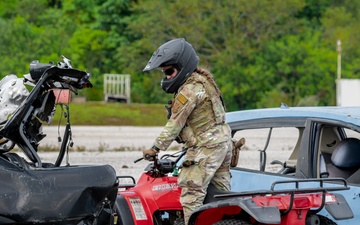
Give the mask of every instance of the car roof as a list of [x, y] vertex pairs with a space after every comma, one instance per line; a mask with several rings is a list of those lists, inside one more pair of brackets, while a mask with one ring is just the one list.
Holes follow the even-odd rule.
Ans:
[[355, 125], [360, 126], [360, 107], [332, 107], [328, 106], [318, 107], [292, 107], [282, 106], [278, 108], [267, 108], [248, 110], [243, 110], [231, 112], [226, 113], [226, 122], [230, 124], [233, 123], [238, 123], [244, 121], [266, 119], [286, 118], [290, 119], [295, 118], [309, 118], [331, 120], [342, 122]]

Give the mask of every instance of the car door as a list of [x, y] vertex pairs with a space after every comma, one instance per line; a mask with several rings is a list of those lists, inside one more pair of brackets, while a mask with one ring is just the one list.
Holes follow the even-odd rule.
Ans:
[[318, 132], [318, 128], [317, 124], [312, 121], [308, 119], [305, 124], [305, 129], [304, 129], [299, 149], [299, 153], [297, 158], [296, 173], [296, 177], [301, 178], [311, 178], [315, 176], [313, 176], [314, 170], [312, 162], [315, 146], [316, 139]]
[[[297, 177], [310, 178], [323, 178], [327, 176], [321, 176], [324, 171], [322, 163], [324, 163], [320, 156], [325, 153], [331, 154], [335, 150], [337, 145], [344, 139], [349, 138], [360, 138], [360, 133], [357, 127], [340, 121], [334, 121], [323, 119], [308, 119], [306, 122], [304, 133], [298, 159], [296, 174]], [[360, 219], [360, 184], [358, 181], [354, 182], [350, 181], [347, 185], [350, 190], [337, 191], [335, 192], [343, 195], [350, 206], [354, 214], [354, 218], [349, 220], [340, 221], [336, 221], [338, 225], [349, 224], [357, 224]], [[326, 210], [322, 210], [321, 213], [329, 218], [333, 219]], [[358, 171], [358, 176], [360, 176], [360, 172]]]

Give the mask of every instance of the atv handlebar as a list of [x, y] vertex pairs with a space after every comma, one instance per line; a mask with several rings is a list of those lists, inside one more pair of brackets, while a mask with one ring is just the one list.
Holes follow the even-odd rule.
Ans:
[[134, 163], [136, 163], [144, 159], [143, 158], [142, 156], [141, 158], [139, 158], [135, 160], [134, 159]]
[[[155, 159], [150, 161], [152, 161], [154, 161], [158, 160], [158, 159], [157, 155], [154, 156], [150, 156], [149, 154], [146, 154], [145, 157], [148, 161], [149, 159], [153, 157]], [[143, 157], [137, 159], [133, 162], [136, 163], [144, 159]]]
[[[144, 157], [140, 157], [142, 158], [139, 158], [135, 160], [134, 159], [134, 163], [136, 163], [144, 159]], [[145, 157], [146, 159], [150, 161], [149, 159], [153, 156], [151, 156], [148, 154], [146, 154]], [[154, 160], [151, 161], [155, 161], [159, 158], [156, 156], [154, 156]]]
[[[153, 156], [147, 155], [145, 155], [145, 159], [146, 158], [154, 157], [154, 161], [150, 162], [150, 164], [146, 167], [145, 171], [151, 175], [149, 176], [156, 177], [162, 176], [168, 173], [172, 173], [175, 168], [177, 164], [183, 157], [186, 153], [186, 149], [182, 149], [182, 150], [176, 152], [172, 154], [166, 154], [162, 155], [159, 159], [158, 155]], [[142, 157], [135, 160], [134, 163], [136, 163], [144, 159], [143, 157]], [[175, 160], [169, 159], [171, 158], [175, 158]]]

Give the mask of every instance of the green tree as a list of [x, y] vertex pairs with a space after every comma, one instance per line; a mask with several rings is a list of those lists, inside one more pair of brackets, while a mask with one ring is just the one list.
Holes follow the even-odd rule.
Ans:
[[335, 7], [328, 8], [321, 20], [323, 24], [323, 33], [326, 42], [330, 45], [332, 49], [336, 50], [336, 46], [337, 40], [341, 40], [342, 53], [342, 69], [341, 73], [343, 78], [360, 78], [360, 45], [360, 36], [358, 32], [356, 32], [360, 27], [360, 17], [359, 13], [360, 1], [356, 0], [357, 1], [343, 1], [343, 4]]
[[[37, 16], [30, 13], [33, 9], [35, 12], [42, 11], [46, 6], [45, 1], [39, 0], [31, 1], [25, 0], [23, 1], [8, 1], [2, 2], [2, 16], [0, 19], [0, 26], [2, 31], [0, 34], [0, 52], [2, 56], [2, 61], [0, 67], [3, 76], [11, 73], [21, 75], [28, 72], [28, 66], [31, 61], [34, 60], [36, 55], [40, 55], [44, 52], [42, 48], [39, 48], [38, 44], [41, 39], [41, 34], [42, 30], [32, 24], [30, 21], [37, 21]], [[34, 55], [29, 54], [30, 52]]]
[[[282, 101], [290, 106], [297, 105], [307, 99], [313, 99], [313, 102], [307, 102], [306, 105], [333, 105], [335, 98], [333, 94], [335, 89], [335, 72], [336, 70], [334, 62], [336, 58], [336, 52], [327, 47], [325, 42], [321, 39], [321, 32], [308, 32], [301, 35], [290, 35], [278, 40], [269, 42], [264, 49], [263, 54], [259, 57], [261, 61], [258, 66], [263, 66], [263, 72], [264, 80], [269, 78], [272, 87], [265, 91], [271, 96], [261, 95], [261, 100], [257, 103], [257, 107], [279, 106]], [[278, 93], [278, 98], [275, 97], [275, 93]]]
[[[131, 36], [135, 38], [130, 46], [124, 46], [118, 49], [120, 53], [129, 53], [135, 60], [122, 62], [129, 68], [135, 68], [138, 74], [143, 68], [154, 50], [161, 44], [173, 38], [184, 37], [192, 44], [199, 54], [201, 65], [211, 68], [225, 96], [232, 96], [236, 93], [241, 79], [241, 85], [245, 85], [243, 81], [251, 78], [246, 75], [240, 79], [241, 74], [239, 70], [243, 67], [253, 63], [254, 57], [265, 43], [272, 38], [278, 37], [287, 32], [293, 30], [295, 26], [299, 26], [298, 22], [294, 16], [304, 5], [301, 1], [227, 1], [183, 0], [185, 1], [139, 1], [131, 6], [132, 13], [128, 20], [128, 26]], [[146, 102], [159, 101], [159, 98], [148, 98], [148, 94], [144, 94], [138, 89], [139, 98]], [[152, 84], [150, 89], [158, 90], [158, 76], [153, 76], [152, 82], [147, 82], [142, 84]], [[227, 97], [225, 102], [230, 102], [230, 105], [236, 104], [243, 108], [247, 103], [242, 104]], [[139, 78], [139, 83], [152, 78]], [[238, 91], [240, 96], [247, 92], [247, 87], [245, 91]], [[253, 90], [248, 82], [249, 91]], [[149, 72], [152, 74], [160, 72]]]
[[279, 106], [282, 101], [291, 106], [305, 104], [333, 105], [335, 97], [336, 59], [336, 42], [339, 38], [343, 42], [342, 57], [342, 76], [346, 78], [357, 78], [359, 73], [360, 54], [358, 36], [360, 0], [287, 0], [240, 0], [236, 1], [200, 0], [88, 0], [14, 0], [0, 2], [0, 53], [3, 59], [0, 65], [1, 77], [10, 73], [21, 75], [27, 73], [29, 64], [34, 58], [43, 62], [60, 60], [60, 56], [64, 55], [72, 60], [74, 67], [90, 71], [94, 87], [85, 94], [91, 100], [102, 100], [103, 73], [116, 73], [131, 74], [132, 101], [146, 103], [166, 103], [172, 96], [164, 93], [160, 87], [160, 81], [163, 76], [160, 71], [141, 72], [157, 46], [173, 38], [184, 37], [193, 45], [200, 57], [200, 66], [209, 67], [223, 94], [229, 110]]

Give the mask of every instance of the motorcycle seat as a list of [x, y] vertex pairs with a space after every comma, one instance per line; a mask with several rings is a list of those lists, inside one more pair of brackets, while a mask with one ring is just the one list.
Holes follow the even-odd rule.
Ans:
[[46, 223], [46, 221], [56, 221], [77, 220], [81, 218], [93, 217], [104, 202], [115, 202], [117, 191], [117, 184], [116, 173], [113, 167], [109, 165], [82, 165], [39, 168], [33, 166], [24, 159], [15, 153], [10, 154], [6, 153], [0, 157], [0, 184], [2, 187], [0, 191], [0, 215], [3, 221], [7, 219], [22, 223], [34, 221]]

